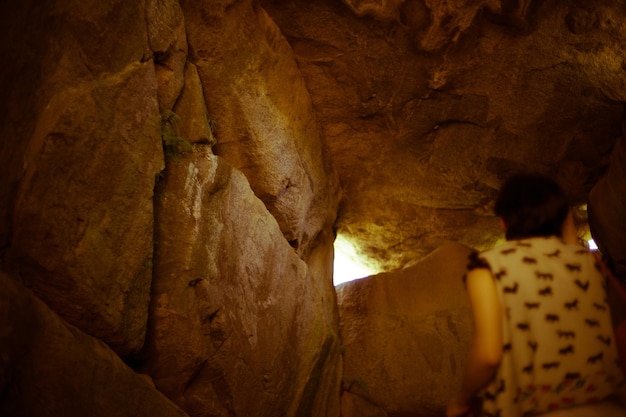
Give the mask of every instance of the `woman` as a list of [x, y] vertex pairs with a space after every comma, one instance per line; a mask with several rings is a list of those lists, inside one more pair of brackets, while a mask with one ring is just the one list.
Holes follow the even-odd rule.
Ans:
[[606, 293], [606, 282], [592, 254], [577, 243], [575, 229], [566, 196], [558, 185], [549, 178], [533, 174], [521, 174], [512, 177], [502, 186], [494, 211], [501, 219], [506, 232], [507, 243], [471, 257], [466, 278], [466, 286], [474, 319], [474, 335], [460, 391], [448, 404], [447, 417], [472, 415], [470, 406], [476, 397], [482, 398], [482, 416], [516, 417], [523, 416], [626, 416], [626, 409], [616, 402], [617, 394], [622, 395], [625, 383], [620, 369]]

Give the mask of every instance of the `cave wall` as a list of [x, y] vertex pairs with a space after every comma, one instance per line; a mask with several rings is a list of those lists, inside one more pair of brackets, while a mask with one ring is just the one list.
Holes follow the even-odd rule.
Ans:
[[[0, 155], [0, 244], [2, 267], [11, 285], [2, 286], [2, 298], [41, 299], [47, 307], [34, 301], [11, 304], [2, 310], [2, 367], [0, 415], [85, 415], [85, 408], [93, 407], [93, 415], [124, 414], [109, 404], [133, 402], [125, 411], [134, 415], [295, 416], [338, 415], [341, 365], [337, 307], [332, 280], [333, 226], [340, 194], [337, 176], [324, 152], [313, 106], [289, 46], [266, 13], [253, 2], [122, 1], [86, 2], [63, 0], [24, 2], [7, 6], [0, 23], [6, 33], [0, 48], [12, 60], [1, 68], [0, 83], [3, 92]], [[56, 376], [85, 363], [84, 372], [69, 372], [67, 379]], [[42, 392], [51, 392], [34, 405], [26, 404]], [[77, 365], [63, 355], [80, 352]], [[33, 375], [41, 370], [41, 379], [34, 384]], [[93, 368], [99, 360], [108, 365]]]
[[[584, 206], [591, 188], [605, 171], [617, 137], [626, 99], [626, 16], [623, 3], [613, 0], [535, 0], [513, 1], [488, 0], [466, 1], [407, 0], [403, 1], [337, 0], [296, 1], [262, 0], [266, 8], [292, 46], [323, 127], [323, 134], [340, 176], [344, 192], [337, 223], [338, 234], [354, 244], [358, 254], [373, 271], [391, 271], [411, 265], [448, 241], [456, 241], [478, 249], [490, 248], [501, 236], [498, 220], [492, 215], [492, 206], [502, 181], [515, 170], [533, 170], [555, 177], [570, 192], [576, 205]], [[579, 219], [582, 227], [586, 221], [584, 209]]]
[[612, 153], [608, 169], [604, 176], [596, 183], [590, 193], [588, 206], [590, 230], [601, 252], [614, 273], [622, 282], [626, 284], [626, 251], [624, 243], [626, 239], [626, 137], [626, 115], [622, 123], [622, 135], [618, 140]]
[[[552, 174], [566, 184], [580, 204], [611, 161], [610, 170], [595, 194], [599, 201], [614, 198], [610, 215], [622, 220], [623, 146], [615, 143], [626, 97], [624, 54], [624, 9], [618, 1], [596, 0], [586, 6], [572, 0], [532, 1], [404, 1], [164, 0], [80, 2], [76, 0], [28, 0], [7, 5], [0, 19], [3, 34], [0, 50], [8, 60], [0, 69], [0, 135], [0, 255], [2, 271], [0, 414], [79, 416], [92, 406], [93, 415], [115, 414], [122, 403], [140, 415], [303, 416], [373, 415], [437, 409], [444, 401], [427, 385], [415, 399], [409, 393], [418, 381], [404, 374], [403, 358], [378, 350], [359, 350], [359, 338], [340, 340], [339, 314], [332, 282], [332, 244], [336, 229], [350, 238], [376, 269], [392, 270], [410, 266], [450, 240], [479, 249], [491, 246], [502, 234], [489, 209], [501, 180], [514, 169], [529, 168]], [[426, 302], [448, 296], [424, 279], [400, 307], [428, 368], [439, 343], [426, 336], [439, 328], [438, 338], [457, 337], [444, 326], [459, 315], [450, 309], [443, 312]], [[372, 357], [398, 359], [387, 367], [405, 379], [397, 393], [372, 384], [370, 393], [359, 391], [357, 370]], [[378, 287], [383, 295], [341, 297], [344, 328], [369, 325], [358, 312], [349, 323], [350, 305], [396, 309], [384, 296], [403, 297], [401, 288]], [[463, 339], [459, 336], [447, 364], [429, 374], [429, 381], [445, 389]], [[382, 339], [395, 322], [372, 319], [378, 326], [368, 337]], [[623, 234], [601, 239], [618, 258]], [[54, 393], [33, 403], [30, 390]], [[423, 270], [398, 271], [401, 282]], [[104, 389], [96, 398], [91, 387]], [[399, 344], [413, 342], [398, 335]]]

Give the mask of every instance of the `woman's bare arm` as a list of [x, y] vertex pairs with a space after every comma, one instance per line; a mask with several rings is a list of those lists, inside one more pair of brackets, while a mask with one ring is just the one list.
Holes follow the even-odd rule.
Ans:
[[466, 406], [468, 410], [472, 400], [494, 377], [502, 358], [502, 310], [494, 280], [489, 269], [473, 269], [468, 273], [466, 285], [473, 317], [474, 327], [474, 332], [472, 344], [470, 348], [462, 382], [461, 389], [448, 408], [448, 416], [463, 415], [459, 410], [456, 415], [450, 408], [460, 410]]

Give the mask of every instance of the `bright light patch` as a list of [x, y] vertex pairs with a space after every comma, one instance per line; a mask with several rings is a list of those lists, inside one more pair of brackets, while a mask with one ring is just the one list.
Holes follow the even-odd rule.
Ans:
[[590, 250], [596, 250], [599, 248], [593, 239], [590, 239], [586, 242], [588, 242], [588, 246]]
[[369, 276], [374, 273], [357, 261], [357, 255], [352, 245], [344, 238], [338, 235], [334, 244], [334, 271], [333, 276], [335, 286], [342, 283]]

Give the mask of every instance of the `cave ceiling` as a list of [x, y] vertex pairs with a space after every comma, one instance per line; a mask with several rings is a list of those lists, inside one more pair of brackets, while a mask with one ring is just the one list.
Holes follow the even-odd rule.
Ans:
[[[490, 212], [502, 179], [515, 170], [533, 170], [553, 175], [571, 192], [575, 202], [583, 208], [590, 188], [604, 172], [619, 131], [626, 94], [626, 11], [621, 2], [604, 0], [584, 2], [556, 0], [519, 2], [487, 0], [463, 1], [412, 0], [400, 1], [316, 0], [298, 1], [262, 0], [262, 5], [290, 44], [313, 101], [327, 150], [339, 176], [343, 194], [336, 224], [337, 233], [351, 241], [362, 258], [375, 272], [407, 267], [446, 242], [457, 241], [480, 250], [493, 245], [502, 235], [497, 221]], [[584, 212], [580, 209], [581, 227], [585, 228]]]

